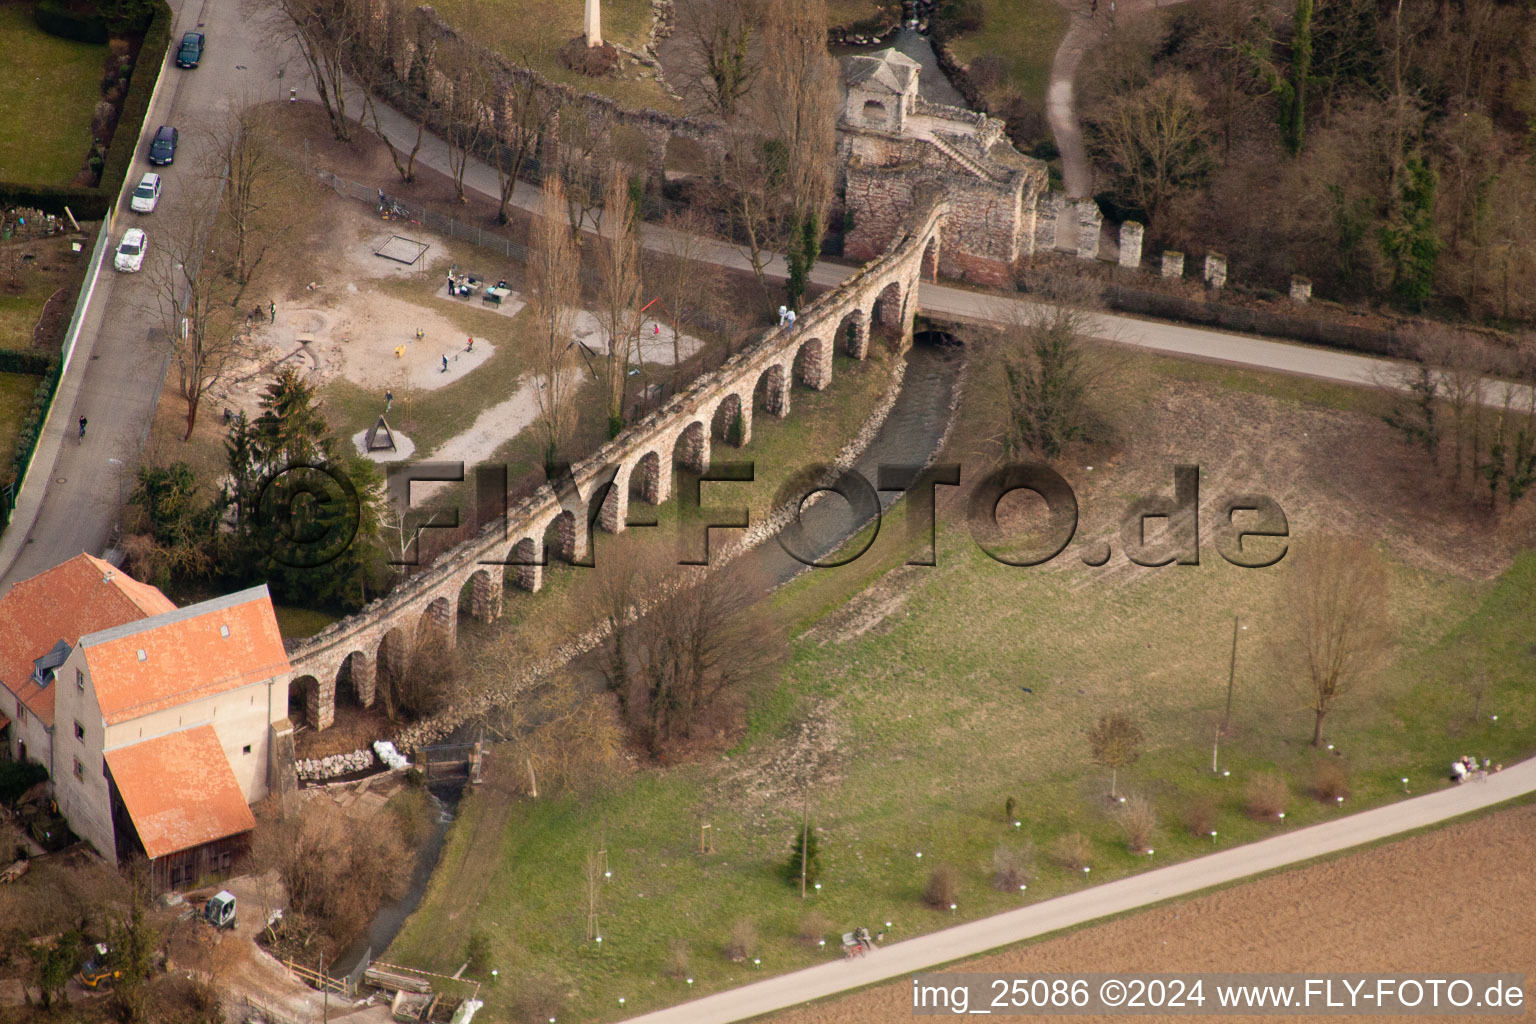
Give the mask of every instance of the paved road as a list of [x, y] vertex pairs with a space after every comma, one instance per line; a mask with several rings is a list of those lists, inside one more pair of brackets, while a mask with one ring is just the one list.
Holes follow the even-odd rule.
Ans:
[[632, 1018], [630, 1024], [727, 1024], [879, 982], [904, 977], [1020, 941], [1340, 851], [1430, 825], [1536, 791], [1536, 762], [1533, 758], [1492, 776], [1485, 782], [1457, 786], [1133, 876], [877, 949], [862, 959], [826, 963]]
[[[133, 479], [158, 399], [170, 351], [153, 330], [154, 291], [147, 274], [127, 275], [112, 270], [110, 247], [86, 280], [96, 282], [79, 338], [10, 527], [0, 537], [0, 591], [83, 551], [99, 553], [110, 544]], [[204, 144], [197, 124], [212, 121], [238, 96], [277, 97], [282, 56], [259, 19], [250, 18], [237, 0], [183, 0], [171, 3], [176, 13], [171, 49], [150, 110], [145, 136], [120, 196], [111, 240], [114, 245], [129, 226], [145, 228], [153, 260], [158, 230], [186, 207], [189, 191], [202, 172]], [[165, 181], [160, 207], [148, 216], [130, 212], [125, 197], [149, 167], [144, 157], [150, 135], [159, 124], [175, 124], [182, 133], [175, 164], [159, 169]], [[208, 34], [208, 51], [197, 70], [178, 70], [172, 59], [181, 33], [200, 27]], [[75, 425], [82, 414], [88, 418], [87, 438], [80, 442]]]

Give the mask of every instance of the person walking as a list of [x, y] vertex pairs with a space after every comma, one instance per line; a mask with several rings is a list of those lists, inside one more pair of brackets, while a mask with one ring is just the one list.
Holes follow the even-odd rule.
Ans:
[[789, 311], [785, 305], [780, 305], [778, 309], [778, 324], [781, 328], [785, 326], [790, 316]]
[[78, 425], [79, 433], [79, 438], [82, 439], [85, 437], [87, 428], [87, 418], [83, 415], [79, 417]]
[[472, 353], [473, 349], [474, 340], [472, 336], [469, 336], [467, 339], [466, 352]]
[[275, 301], [269, 302], [269, 310], [270, 318], [269, 323], [275, 324], [275, 311], [276, 313]]
[[388, 413], [392, 406], [393, 397], [392, 390], [386, 390], [386, 408], [385, 412]]
[[441, 372], [445, 373], [448, 372], [448, 359], [446, 355], [443, 355], [441, 361]]
[[788, 330], [792, 331], [794, 330], [796, 319], [796, 314], [794, 310], [790, 309], [786, 314]]

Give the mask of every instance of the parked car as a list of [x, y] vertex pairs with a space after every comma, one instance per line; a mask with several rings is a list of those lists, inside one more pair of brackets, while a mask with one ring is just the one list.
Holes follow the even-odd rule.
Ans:
[[178, 130], [171, 126], [161, 126], [154, 135], [149, 152], [149, 163], [153, 165], [168, 165], [174, 162], [179, 136]]
[[183, 68], [193, 68], [197, 67], [205, 47], [205, 34], [200, 32], [187, 32], [184, 36], [179, 47], [176, 59], [177, 66]]
[[147, 235], [142, 229], [134, 228], [127, 230], [115, 252], [114, 261], [115, 269], [122, 272], [137, 272], [141, 270], [147, 246]]
[[162, 180], [158, 173], [146, 172], [142, 177], [140, 182], [133, 191], [130, 202], [130, 207], [134, 212], [149, 213], [155, 209], [161, 194]]

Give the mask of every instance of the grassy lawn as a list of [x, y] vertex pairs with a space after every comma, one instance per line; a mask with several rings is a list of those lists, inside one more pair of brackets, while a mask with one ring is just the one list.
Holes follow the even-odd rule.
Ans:
[[[30, 350], [33, 346], [33, 335], [50, 297], [64, 282], [67, 269], [50, 267], [47, 271], [25, 269], [20, 276], [20, 291], [0, 287], [0, 348]], [[66, 322], [72, 309], [64, 314]]]
[[[433, 7], [449, 24], [472, 30], [477, 39], [514, 61], [534, 68], [551, 79], [583, 91], [611, 95], [631, 107], [649, 107], [671, 110], [677, 105], [653, 79], [628, 76], [591, 78], [571, 72], [558, 61], [558, 49], [584, 32], [584, 5], [563, 0], [495, 0], [485, 5], [469, 0], [444, 0]], [[653, 11], [648, 0], [608, 0], [601, 5], [603, 40], [637, 51], [647, 43]]]
[[336, 620], [335, 616], [322, 611], [279, 604], [274, 604], [274, 612], [282, 634], [287, 639], [307, 638], [319, 632]]
[[[538, 801], [514, 800], [492, 786], [467, 797], [426, 900], [387, 955], [392, 960], [450, 973], [463, 962], [470, 935], [484, 933], [502, 987], [488, 989], [488, 1020], [511, 1020], [525, 978], [548, 975], [565, 994], [560, 1020], [609, 1020], [836, 956], [837, 934], [863, 923], [900, 939], [1211, 850], [1182, 823], [1192, 805], [1210, 800], [1221, 847], [1242, 843], [1394, 799], [1409, 776], [1417, 793], [1440, 785], [1452, 755], [1470, 751], [1507, 762], [1536, 745], [1536, 698], [1525, 685], [1534, 655], [1527, 625], [1536, 617], [1536, 553], [1526, 552], [1497, 580], [1479, 582], [1387, 558], [1397, 631], [1394, 660], [1370, 696], [1331, 716], [1326, 732], [1340, 754], [1311, 750], [1307, 716], [1266, 672], [1264, 613], [1275, 596], [1279, 574], [1239, 570], [1218, 559], [1126, 577], [1076, 564], [1021, 570], [990, 561], [971, 541], [954, 501], [941, 502], [937, 567], [902, 568], [910, 548], [900, 505], [868, 554], [844, 568], [807, 574], [773, 596], [769, 607], [792, 626], [793, 653], [777, 685], [754, 700], [746, 736], [728, 753], [665, 769], [642, 769], [592, 795]], [[1083, 732], [1099, 714], [1133, 710], [1148, 734], [1147, 750], [1120, 785], [1155, 802], [1161, 824], [1153, 857], [1131, 855], [1106, 798], [1107, 772], [1090, 764]], [[780, 875], [805, 800], [820, 833], [823, 889], [803, 903]], [[1240, 642], [1233, 733], [1221, 746], [1222, 776], [1210, 772], [1212, 725], [1221, 715], [1234, 613], [1253, 625]], [[1292, 789], [1284, 823], [1252, 820], [1244, 810], [1244, 787], [1259, 772], [1281, 773]], [[1039, 867], [1025, 892], [1001, 892], [989, 883], [994, 848], [1030, 841]], [[612, 876], [597, 901], [602, 945], [587, 942], [583, 862], [604, 849]], [[958, 871], [959, 893], [954, 913], [930, 911], [920, 900], [929, 873], [940, 862]], [[1317, 761], [1346, 763], [1351, 793], [1342, 807], [1309, 795]], [[1353, 403], [1343, 390], [1281, 382], [1285, 400], [1333, 415]], [[1058, 836], [1080, 831], [1092, 845], [1091, 874], [1059, 866], [1049, 852]], [[761, 967], [727, 960], [724, 945], [738, 921], [754, 922]], [[544, 627], [535, 600], [509, 606], [510, 631], [524, 638]], [[1493, 682], [1476, 721], [1459, 681], [1482, 666]], [[670, 948], [686, 945], [689, 984], [667, 972]], [[797, 466], [808, 457], [761, 428], [762, 444], [783, 444]], [[698, 853], [699, 825], [712, 825], [714, 853]], [[1223, 383], [1242, 393], [1261, 390], [1249, 374]], [[1010, 796], [1017, 825], [1003, 816]]]
[[99, 97], [98, 85], [108, 49], [104, 46], [85, 44], [48, 35], [37, 28], [28, 5], [0, 5], [0, 80], [7, 84], [6, 116], [0, 119], [0, 180], [61, 185], [69, 183], [79, 169], [91, 145], [90, 124], [92, 110]]
[[1069, 18], [1065, 10], [1052, 0], [982, 0], [984, 19], [981, 29], [956, 36], [951, 42], [952, 52], [961, 63], [970, 66], [980, 57], [990, 55], [1001, 57], [1006, 65], [1006, 77], [1001, 83], [988, 86], [985, 91], [989, 106], [995, 110], [1004, 110], [1003, 97], [1013, 92], [1032, 108], [1043, 112], [1050, 70], [1056, 51], [1068, 28]]

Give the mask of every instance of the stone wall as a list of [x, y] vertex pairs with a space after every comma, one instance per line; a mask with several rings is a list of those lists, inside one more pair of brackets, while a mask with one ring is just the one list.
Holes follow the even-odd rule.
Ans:
[[1004, 181], [987, 180], [956, 171], [941, 152], [919, 141], [864, 136], [841, 147], [845, 161], [843, 188], [844, 203], [854, 222], [844, 238], [844, 256], [868, 261], [887, 248], [919, 200], [914, 197], [936, 190], [945, 196], [951, 211], [944, 225], [938, 268], [939, 275], [996, 287], [1010, 287], [1017, 261], [1035, 250], [1035, 202], [1042, 179], [1024, 172]]
[[[461, 35], [429, 6], [416, 6], [405, 0], [367, 0], [364, 30], [359, 41], [360, 58], [391, 73], [395, 96], [416, 101], [418, 113], [432, 123], [432, 107], [449, 103], [453, 85], [438, 60], [452, 49], [454, 64], [465, 58], [483, 63], [486, 74], [499, 83], [503, 96], [515, 89], [532, 88], [543, 111], [558, 120], [580, 119], [580, 130], [598, 143], [590, 156], [602, 162], [611, 154], [615, 128], [634, 130], [645, 145], [644, 171], [657, 188], [664, 177], [667, 147], [673, 138], [682, 137], [699, 144], [714, 159], [722, 158], [726, 147], [726, 126], [712, 118], [673, 115], [650, 109], [630, 109], [612, 98], [552, 82], [531, 69], [516, 64]], [[486, 106], [483, 111], [486, 148], [492, 139], [506, 145], [512, 143], [504, 102]], [[552, 130], [539, 142], [540, 159], [551, 160], [558, 156], [559, 132]]]

